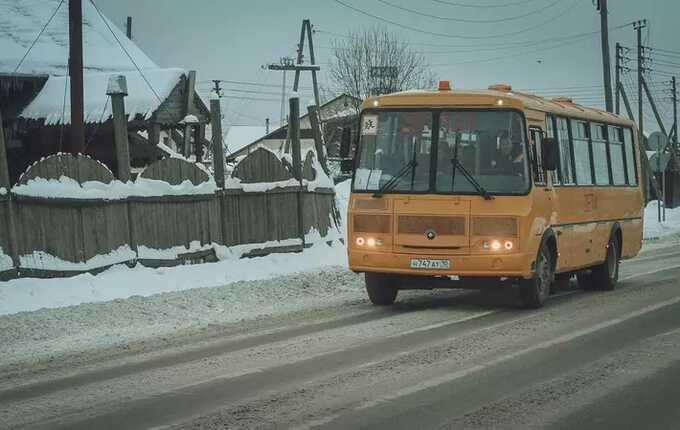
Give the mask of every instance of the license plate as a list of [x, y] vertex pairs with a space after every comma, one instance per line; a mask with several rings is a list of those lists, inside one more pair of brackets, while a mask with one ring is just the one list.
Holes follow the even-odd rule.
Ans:
[[428, 259], [410, 259], [410, 267], [416, 269], [450, 269], [450, 260]]

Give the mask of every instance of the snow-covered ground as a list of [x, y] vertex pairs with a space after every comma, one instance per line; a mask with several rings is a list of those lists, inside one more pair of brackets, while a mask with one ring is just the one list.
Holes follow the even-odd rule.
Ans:
[[680, 234], [680, 207], [672, 209], [666, 209], [665, 214], [665, 220], [660, 223], [658, 221], [658, 206], [656, 201], [651, 201], [645, 209], [644, 220], [644, 238], [648, 240], [657, 240], [675, 234]]

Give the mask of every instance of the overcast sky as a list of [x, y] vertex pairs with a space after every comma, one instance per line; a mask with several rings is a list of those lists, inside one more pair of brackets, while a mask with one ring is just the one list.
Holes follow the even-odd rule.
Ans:
[[[568, 94], [585, 104], [603, 106], [600, 87], [602, 80], [600, 41], [598, 34], [576, 38], [558, 39], [600, 30], [599, 14], [590, 0], [215, 0], [99, 0], [98, 4], [115, 23], [124, 29], [125, 16], [132, 15], [134, 40], [161, 67], [179, 67], [198, 70], [199, 91], [206, 93], [213, 78], [241, 82], [222, 84], [227, 88], [225, 104], [230, 122], [234, 124], [262, 125], [266, 116], [277, 122], [280, 110], [281, 72], [263, 70], [261, 66], [294, 54], [303, 18], [309, 18], [317, 31], [314, 38], [318, 64], [330, 61], [332, 39], [351, 31], [382, 25], [424, 52], [438, 78], [451, 80], [455, 87], [484, 88], [492, 83], [507, 82], [515, 88], [538, 89], [546, 95]], [[616, 42], [634, 48], [635, 36], [632, 26], [616, 29], [620, 25], [645, 17], [649, 28], [642, 34], [648, 46], [678, 52], [677, 18], [680, 14], [680, 2], [676, 0], [609, 0], [610, 43], [613, 58]], [[660, 72], [650, 75], [650, 81], [661, 83], [670, 79], [664, 72], [680, 72], [680, 53], [656, 51], [652, 67]], [[303, 75], [303, 97], [311, 98], [311, 77]], [[553, 40], [534, 46], [498, 47], [502, 44], [544, 41]], [[330, 81], [322, 68], [320, 83], [329, 87]], [[664, 87], [660, 84], [652, 86], [660, 99]], [[665, 111], [669, 104], [665, 98], [659, 101]], [[441, 18], [427, 17], [405, 9]], [[498, 21], [483, 23], [470, 21]]]

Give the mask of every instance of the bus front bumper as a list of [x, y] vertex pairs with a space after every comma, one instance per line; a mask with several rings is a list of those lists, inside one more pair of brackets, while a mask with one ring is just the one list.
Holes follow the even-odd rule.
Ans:
[[[350, 270], [357, 272], [368, 272], [391, 273], [409, 275], [434, 276], [498, 277], [519, 278], [531, 278], [531, 267], [534, 259], [527, 254], [521, 253], [487, 255], [439, 255], [403, 254], [380, 252], [372, 252], [349, 250], [348, 255]], [[411, 259], [449, 260], [449, 269], [415, 269], [411, 267]]]

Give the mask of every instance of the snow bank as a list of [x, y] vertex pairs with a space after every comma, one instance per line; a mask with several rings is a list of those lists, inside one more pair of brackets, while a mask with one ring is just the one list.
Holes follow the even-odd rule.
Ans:
[[19, 256], [20, 267], [26, 269], [54, 270], [55, 271], [86, 271], [122, 263], [136, 259], [136, 253], [126, 244], [107, 254], [96, 255], [85, 262], [81, 262], [75, 263], [64, 260], [41, 251], [35, 251], [31, 254]]
[[[181, 69], [171, 69], [153, 69], [143, 70], [144, 76], [155, 90], [155, 94], [138, 71], [118, 72], [114, 74], [125, 76], [127, 81], [128, 94], [125, 98], [125, 109], [129, 122], [139, 115], [148, 120], [152, 115], [167, 98], [186, 72]], [[55, 125], [62, 124], [62, 111], [64, 100], [64, 87], [69, 92], [70, 80], [65, 76], [50, 76], [45, 85], [36, 97], [23, 111], [20, 116], [27, 119], [39, 120], [44, 119], [46, 125]], [[112, 73], [85, 73], [84, 78], [84, 110], [86, 123], [98, 123], [107, 121], [112, 115], [112, 107], [107, 95], [108, 83]], [[70, 124], [70, 98], [65, 99], [66, 106], [64, 110], [63, 123]]]
[[173, 195], [211, 195], [218, 189], [213, 179], [195, 186], [188, 179], [177, 185], [172, 185], [167, 182], [140, 177], [134, 182], [123, 182], [115, 180], [108, 184], [95, 181], [87, 181], [82, 184], [71, 178], [62, 175], [59, 180], [39, 178], [31, 179], [25, 184], [20, 184], [13, 187], [12, 192], [18, 195], [34, 197], [51, 198], [92, 199], [119, 200], [131, 197], [153, 197]]
[[657, 201], [651, 201], [645, 209], [644, 218], [644, 239], [658, 239], [675, 234], [680, 234], [680, 207], [672, 209], [666, 209], [666, 222], [658, 222], [658, 208]]
[[1, 272], [13, 269], [14, 266], [11, 257], [5, 254], [4, 255], [4, 251], [2, 247], [0, 247], [0, 272]]
[[[115, 266], [97, 275], [85, 274], [70, 278], [52, 279], [36, 279], [26, 278], [0, 283], [0, 315], [37, 310], [43, 308], [55, 308], [88, 303], [101, 302], [138, 296], [148, 297], [155, 294], [187, 290], [197, 288], [221, 286], [239, 281], [254, 281], [275, 278], [296, 273], [317, 270], [334, 266], [347, 266], [345, 246], [337, 243], [332, 246], [319, 244], [300, 253], [286, 254], [273, 254], [263, 257], [247, 259], [236, 258], [245, 248], [240, 248], [229, 258], [216, 263], [153, 269], [138, 265], [132, 269], [124, 265]], [[248, 297], [263, 294], [255, 288], [237, 292], [235, 300], [244, 300]], [[280, 285], [280, 289], [286, 289], [287, 285]], [[251, 313], [259, 309], [250, 309]]]

